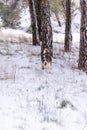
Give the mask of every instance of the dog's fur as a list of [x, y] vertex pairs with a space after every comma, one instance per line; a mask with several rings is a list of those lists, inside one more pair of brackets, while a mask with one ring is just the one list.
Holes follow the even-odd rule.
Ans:
[[52, 61], [49, 50], [46, 48], [45, 48], [43, 52], [42, 59], [42, 69], [43, 69], [47, 68], [51, 66]]

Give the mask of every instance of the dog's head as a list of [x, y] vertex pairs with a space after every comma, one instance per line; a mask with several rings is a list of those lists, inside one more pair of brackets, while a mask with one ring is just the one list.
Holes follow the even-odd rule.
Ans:
[[49, 68], [51, 64], [52, 61], [49, 50], [46, 48], [45, 50], [44, 48], [42, 59], [42, 69]]

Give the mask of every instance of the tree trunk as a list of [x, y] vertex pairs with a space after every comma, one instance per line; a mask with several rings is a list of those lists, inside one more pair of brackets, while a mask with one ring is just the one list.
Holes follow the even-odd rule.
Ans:
[[65, 51], [67, 52], [71, 51], [72, 35], [71, 32], [71, 0], [66, 0], [66, 22], [65, 35]]
[[35, 3], [37, 3], [37, 0], [28, 0], [29, 2], [29, 7], [31, 16], [31, 20], [32, 32], [33, 41], [33, 45], [39, 45], [40, 43], [39, 36], [38, 23], [37, 18], [36, 5]]
[[55, 13], [54, 11], [57, 21], [58, 21], [58, 24], [61, 28], [61, 24], [59, 16], [57, 11], [55, 9]]
[[82, 70], [87, 72], [87, 0], [80, 0], [81, 8], [81, 21], [80, 36], [80, 44], [79, 57], [79, 61], [78, 68]]
[[41, 0], [41, 36], [42, 40], [41, 53], [42, 66], [42, 70], [43, 69], [49, 65], [51, 64], [52, 60], [53, 53], [52, 38], [52, 30], [50, 16], [50, 12], [49, 1], [47, 0]]
[[36, 12], [37, 19], [38, 31], [40, 40], [41, 42], [41, 1], [37, 0], [36, 0], [35, 4]]

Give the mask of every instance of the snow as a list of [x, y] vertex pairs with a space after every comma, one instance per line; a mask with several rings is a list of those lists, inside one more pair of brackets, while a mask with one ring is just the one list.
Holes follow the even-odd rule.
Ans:
[[[28, 34], [22, 31], [15, 30], [9, 29], [2, 29], [0, 32], [1, 35], [3, 32], [3, 37], [4, 41], [0, 39], [0, 130], [35, 130], [33, 129], [40, 130], [87, 130], [87, 78], [87, 74], [79, 70], [78, 70], [79, 40], [79, 31], [72, 32], [74, 37], [73, 40], [72, 51], [68, 53], [64, 52], [64, 30], [59, 28], [60, 32], [55, 32], [56, 24], [52, 24], [54, 25], [54, 41], [53, 45], [54, 47], [54, 51], [53, 62], [51, 67], [45, 70], [41, 70], [41, 59], [40, 54], [41, 48], [38, 46], [32, 46], [31, 42], [32, 40], [31, 34]], [[29, 37], [28, 42], [24, 41], [20, 42], [18, 40], [20, 36], [24, 37]], [[7, 34], [11, 35], [11, 39], [12, 43], [6, 38]], [[17, 36], [16, 41], [13, 38]]]
[[20, 28], [25, 31], [26, 31], [27, 27], [28, 29], [31, 23], [30, 21], [30, 17], [29, 8], [27, 8], [21, 12], [20, 17], [21, 18], [19, 22], [20, 22]]

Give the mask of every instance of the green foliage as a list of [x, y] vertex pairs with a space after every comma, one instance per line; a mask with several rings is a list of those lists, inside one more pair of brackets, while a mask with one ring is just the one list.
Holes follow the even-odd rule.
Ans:
[[[66, 9], [66, 0], [50, 0], [50, 8], [52, 12], [56, 12], [55, 11], [59, 14], [65, 19]], [[76, 10], [79, 10], [79, 3], [75, 1], [77, 0], [71, 0], [71, 11], [72, 19], [76, 14]]]
[[3, 3], [0, 2], [0, 16], [2, 12], [4, 8], [4, 7]]
[[56, 12], [54, 11], [57, 10], [59, 11], [60, 5], [60, 1], [62, 0], [50, 0], [50, 8], [52, 12]]
[[0, 3], [0, 15], [3, 21], [4, 26], [13, 26], [16, 19], [17, 17], [18, 19], [18, 13], [16, 9], [13, 9], [7, 5], [5, 5], [2, 3]]

